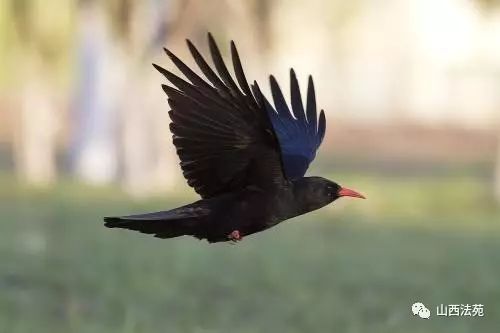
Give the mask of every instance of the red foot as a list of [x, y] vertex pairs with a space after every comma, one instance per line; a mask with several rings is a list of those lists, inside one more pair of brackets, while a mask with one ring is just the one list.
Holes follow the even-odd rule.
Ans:
[[227, 236], [229, 240], [230, 240], [234, 242], [241, 241], [242, 239], [243, 238], [238, 230], [234, 230]]

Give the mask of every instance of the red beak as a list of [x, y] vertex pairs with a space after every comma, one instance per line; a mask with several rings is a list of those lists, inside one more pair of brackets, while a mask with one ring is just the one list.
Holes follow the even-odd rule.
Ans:
[[341, 188], [338, 192], [338, 196], [341, 197], [345, 196], [359, 198], [366, 199], [363, 195], [353, 190], [346, 188]]

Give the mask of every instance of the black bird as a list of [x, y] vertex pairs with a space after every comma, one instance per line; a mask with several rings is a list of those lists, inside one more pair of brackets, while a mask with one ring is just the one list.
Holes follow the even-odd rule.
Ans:
[[231, 53], [234, 71], [238, 85], [233, 79], [224, 63], [220, 52], [211, 34], [207, 36], [211, 55], [216, 71], [212, 69], [192, 43], [187, 39], [187, 44], [196, 63], [208, 82], [199, 76], [170, 51], [165, 49], [168, 56], [188, 81], [157, 65], [152, 64], [174, 86], [162, 85], [171, 108], [169, 114], [172, 121], [170, 127], [182, 170], [187, 182], [202, 197], [198, 201], [172, 210], [120, 217], [104, 217], [106, 227], [136, 230], [162, 238], [190, 235], [209, 242], [238, 241], [243, 237], [272, 227], [285, 220], [320, 208], [343, 196], [365, 198], [360, 194], [321, 177], [304, 177], [308, 166], [313, 160], [325, 134], [326, 122], [323, 109], [317, 117], [315, 94], [313, 80], [309, 75], [306, 105], [304, 109], [297, 79], [293, 69], [290, 70], [291, 90], [291, 111], [288, 106], [275, 78], [270, 75], [270, 85], [275, 107], [265, 98], [255, 80], [251, 86], [247, 83], [235, 44], [231, 41]]

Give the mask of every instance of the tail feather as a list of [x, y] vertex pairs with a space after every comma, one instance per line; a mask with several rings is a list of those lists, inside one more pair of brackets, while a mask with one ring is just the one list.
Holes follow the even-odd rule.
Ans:
[[142, 233], [153, 234], [159, 238], [171, 238], [186, 235], [191, 235], [195, 236], [199, 233], [199, 229], [203, 227], [202, 223], [208, 215], [208, 212], [202, 209], [186, 206], [172, 210], [118, 217], [104, 217], [105, 226], [109, 228], [120, 228], [138, 231]]

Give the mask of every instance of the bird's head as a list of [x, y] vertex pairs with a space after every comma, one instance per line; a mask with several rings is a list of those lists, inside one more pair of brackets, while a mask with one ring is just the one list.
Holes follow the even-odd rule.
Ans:
[[322, 177], [305, 177], [296, 183], [297, 194], [301, 202], [306, 203], [306, 209], [309, 211], [318, 209], [331, 203], [341, 197], [352, 197], [366, 199], [363, 195], [353, 190], [343, 187], [336, 183]]

